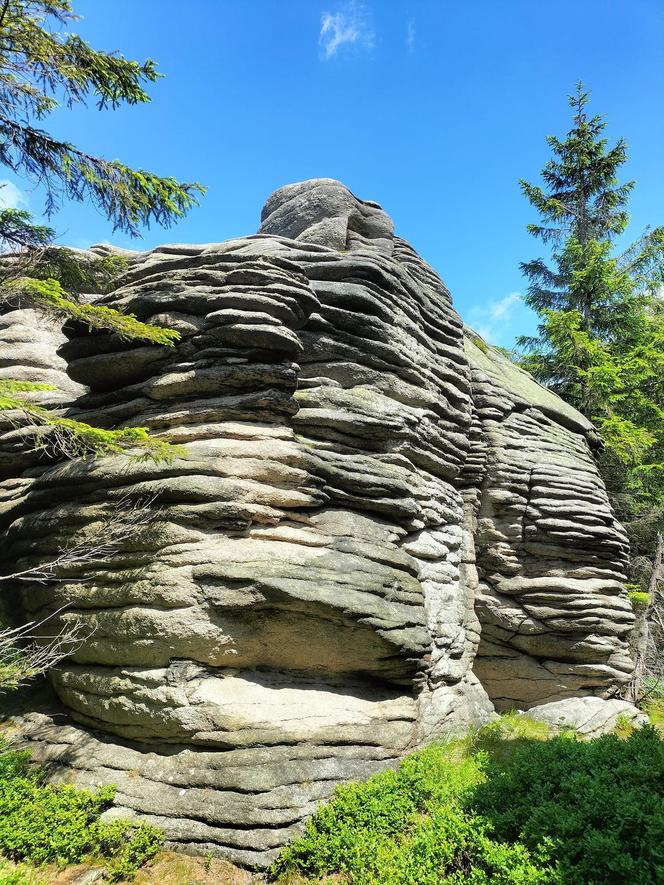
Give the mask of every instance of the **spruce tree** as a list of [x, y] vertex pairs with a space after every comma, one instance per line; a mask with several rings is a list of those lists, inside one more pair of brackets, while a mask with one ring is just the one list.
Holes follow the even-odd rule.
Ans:
[[[71, 0], [0, 0], [0, 162], [16, 174], [38, 183], [46, 190], [46, 215], [51, 215], [65, 199], [94, 204], [108, 219], [114, 228], [137, 237], [141, 228], [155, 222], [166, 227], [183, 216], [205, 190], [197, 183], [184, 183], [85, 152], [68, 142], [59, 140], [41, 128], [41, 121], [61, 105], [69, 108], [95, 100], [98, 109], [114, 109], [123, 104], [138, 104], [150, 101], [145, 87], [159, 77], [154, 60], [139, 62], [93, 48], [70, 29], [77, 19]], [[78, 262], [75, 252], [54, 247], [51, 227], [35, 223], [27, 211], [3, 208], [0, 212], [0, 251], [12, 253], [0, 265], [0, 303], [10, 306], [26, 304], [82, 322], [91, 328], [105, 329], [123, 337], [171, 347], [179, 336], [171, 330], [155, 327], [106, 307], [82, 302], [76, 296], [98, 284], [100, 278], [112, 276], [109, 260]], [[172, 452], [166, 444], [152, 440], [143, 428], [110, 432], [53, 416], [32, 404], [28, 395], [40, 387], [7, 379], [0, 384], [0, 412], [19, 410], [36, 426], [49, 427], [58, 453], [73, 456], [138, 448], [151, 457], [168, 457]]]
[[616, 251], [615, 239], [625, 231], [628, 222], [627, 205], [634, 182], [618, 183], [618, 173], [628, 156], [623, 138], [610, 147], [604, 135], [606, 124], [602, 117], [588, 115], [589, 96], [580, 83], [568, 101], [573, 110], [572, 127], [564, 138], [546, 137], [553, 155], [542, 170], [542, 185], [520, 182], [523, 193], [540, 215], [541, 223], [528, 225], [528, 230], [550, 248], [549, 260], [538, 258], [520, 265], [529, 283], [524, 301], [539, 314], [538, 335], [517, 339], [524, 352], [518, 362], [598, 425], [606, 448], [599, 461], [618, 515], [628, 523], [648, 522], [648, 538], [634, 539], [636, 549], [646, 553], [664, 519], [664, 226], [648, 230], [623, 252]]
[[[621, 270], [610, 256], [612, 238], [623, 232], [628, 222], [626, 207], [634, 182], [618, 184], [617, 171], [627, 158], [625, 141], [621, 138], [611, 149], [603, 134], [606, 124], [602, 117], [587, 115], [589, 95], [579, 83], [575, 94], [567, 99], [573, 111], [573, 125], [563, 140], [551, 134], [546, 139], [554, 154], [541, 171], [544, 187], [521, 180], [522, 192], [541, 216], [542, 222], [526, 226], [530, 233], [552, 247], [551, 263], [539, 258], [521, 264], [521, 269], [529, 282], [525, 302], [545, 319], [548, 311], [578, 311], [581, 330], [593, 337], [605, 339], [614, 325], [614, 311], [629, 287], [629, 280], [621, 276]], [[519, 341], [541, 359], [541, 365], [533, 360], [532, 370], [537, 377], [553, 386], [559, 393], [574, 398], [570, 377], [564, 365], [556, 360], [555, 349], [545, 347], [552, 342], [545, 326], [539, 326], [539, 338], [523, 338]], [[584, 412], [588, 406], [581, 401], [576, 403]]]

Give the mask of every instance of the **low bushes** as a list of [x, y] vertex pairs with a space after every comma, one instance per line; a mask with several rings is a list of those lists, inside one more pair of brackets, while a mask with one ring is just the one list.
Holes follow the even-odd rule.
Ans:
[[354, 885], [438, 885], [444, 883], [519, 885], [542, 883], [628, 883], [636, 885], [664, 882], [664, 745], [654, 728], [638, 729], [622, 741], [613, 734], [587, 743], [567, 734], [544, 741], [541, 727], [512, 716], [464, 741], [433, 745], [406, 758], [397, 771], [384, 772], [363, 783], [338, 787], [333, 799], [311, 819], [303, 836], [285, 848], [270, 874], [283, 883], [299, 875], [315, 877], [337, 874]]
[[528, 742], [516, 747], [512, 757], [504, 764], [488, 763], [484, 780], [474, 792], [471, 801], [473, 811], [489, 822], [494, 838], [506, 841], [518, 840], [532, 851], [546, 838], [553, 847], [552, 856], [558, 863], [561, 880], [566, 883], [664, 883], [664, 744], [653, 727], [634, 730], [624, 741], [615, 735], [607, 735], [588, 742], [557, 738], [541, 743]]
[[138, 867], [154, 856], [162, 845], [162, 836], [156, 828], [144, 824], [136, 825], [129, 821], [100, 822], [100, 815], [112, 803], [114, 788], [104, 788], [93, 792], [68, 785], [53, 786], [43, 783], [43, 770], [30, 765], [28, 753], [12, 751], [0, 744], [0, 853], [14, 861], [27, 860], [35, 864], [55, 863], [63, 865], [94, 857], [103, 861], [110, 882], [132, 877]]

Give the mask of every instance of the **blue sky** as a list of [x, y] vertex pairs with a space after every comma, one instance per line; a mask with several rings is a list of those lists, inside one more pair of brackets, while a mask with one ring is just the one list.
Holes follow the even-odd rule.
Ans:
[[[633, 237], [646, 225], [664, 223], [664, 2], [660, 0], [455, 0], [188, 0], [77, 0], [78, 32], [95, 46], [137, 58], [154, 57], [165, 76], [151, 90], [152, 104], [102, 113], [93, 108], [57, 112], [43, 125], [90, 152], [207, 185], [209, 191], [199, 208], [171, 230], [151, 229], [135, 244], [113, 233], [108, 221], [86, 206], [66, 206], [52, 221], [62, 242], [80, 246], [106, 240], [140, 249], [172, 241], [216, 241], [256, 231], [262, 203], [278, 185], [320, 175], [341, 179], [360, 197], [376, 200], [394, 217], [396, 228], [436, 268], [451, 289], [459, 313], [493, 342], [509, 347], [515, 334], [532, 331], [533, 318], [518, 296], [525, 289], [518, 262], [544, 253], [524, 228], [535, 216], [518, 189], [518, 177], [535, 178], [548, 156], [544, 135], [565, 133], [570, 119], [566, 98], [580, 77], [593, 92], [592, 110], [607, 115], [609, 138], [626, 137], [631, 155], [623, 177], [638, 180], [631, 207]], [[4, 194], [40, 215], [44, 199], [26, 183], [14, 179]]]

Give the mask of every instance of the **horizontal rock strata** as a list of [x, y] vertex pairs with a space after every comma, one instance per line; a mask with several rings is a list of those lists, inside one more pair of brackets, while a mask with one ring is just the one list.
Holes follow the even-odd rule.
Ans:
[[68, 414], [105, 427], [144, 426], [184, 447], [171, 464], [116, 457], [32, 467], [0, 484], [0, 524], [6, 534], [4, 568], [24, 567], [86, 537], [110, 513], [137, 502], [154, 509], [155, 521], [102, 563], [64, 573], [61, 580], [22, 591], [22, 606], [31, 619], [60, 609], [56, 623], [82, 622], [90, 638], [52, 674], [52, 683], [71, 720], [33, 716], [27, 732], [36, 754], [82, 784], [117, 783], [118, 807], [160, 823], [170, 840], [263, 867], [337, 782], [370, 775], [432, 736], [484, 722], [496, 708], [533, 706], [579, 695], [608, 696], [630, 676], [626, 641], [633, 617], [621, 583], [627, 542], [612, 515], [589, 448], [594, 431], [584, 419], [462, 328], [444, 283], [407, 243], [394, 236], [392, 222], [377, 204], [359, 200], [338, 182], [322, 179], [284, 187], [267, 200], [259, 234], [218, 244], [164, 246], [135, 258], [104, 303], [181, 332], [176, 348], [137, 345], [68, 325], [60, 354], [72, 383], [84, 387]]

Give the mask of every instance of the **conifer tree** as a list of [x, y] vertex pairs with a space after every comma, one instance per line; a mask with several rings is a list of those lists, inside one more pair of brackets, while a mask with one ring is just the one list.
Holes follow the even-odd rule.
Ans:
[[[184, 183], [141, 169], [135, 170], [116, 160], [107, 160], [54, 137], [41, 128], [41, 121], [60, 105], [70, 108], [94, 100], [99, 109], [114, 109], [123, 104], [138, 104], [150, 101], [145, 87], [160, 76], [152, 59], [141, 62], [126, 59], [120, 54], [96, 50], [70, 30], [77, 19], [71, 0], [0, 0], [0, 162], [14, 173], [39, 183], [46, 191], [46, 215], [51, 215], [65, 199], [93, 204], [108, 218], [114, 228], [134, 236], [152, 221], [167, 227], [194, 206], [204, 189], [196, 183]], [[146, 324], [107, 307], [79, 302], [76, 293], [86, 289], [78, 284], [109, 272], [102, 258], [93, 268], [88, 260], [78, 266], [74, 252], [53, 247], [53, 229], [35, 223], [28, 212], [11, 208], [0, 210], [0, 250], [12, 252], [11, 260], [4, 260], [0, 269], [0, 303], [30, 305], [80, 321], [91, 328], [103, 328], [123, 337], [171, 347], [179, 336], [175, 332]], [[20, 409], [36, 424], [53, 427], [60, 454], [100, 453], [138, 447], [153, 457], [168, 457], [170, 448], [151, 439], [143, 428], [107, 432], [73, 421], [53, 418], [44, 410], [30, 404], [28, 395], [39, 387], [11, 380], [0, 383], [0, 411]]]
[[[547, 162], [541, 173], [545, 188], [521, 180], [522, 192], [542, 217], [542, 224], [528, 224], [529, 233], [554, 246], [553, 269], [540, 259], [524, 263], [520, 267], [530, 282], [526, 302], [536, 311], [564, 309], [579, 310], [584, 331], [601, 336], [605, 333], [608, 306], [617, 298], [613, 282], [606, 284], [602, 279], [602, 263], [607, 259], [610, 240], [625, 229], [629, 218], [625, 210], [634, 181], [618, 184], [617, 171], [627, 158], [625, 141], [621, 139], [611, 148], [607, 148], [607, 139], [601, 136], [606, 125], [601, 116], [588, 117], [587, 110], [589, 95], [579, 83], [575, 94], [568, 98], [574, 112], [573, 126], [564, 140], [552, 135], [546, 138], [554, 157]], [[574, 274], [581, 268], [589, 270], [583, 279], [577, 279]]]
[[606, 123], [602, 117], [588, 115], [589, 95], [579, 83], [575, 94], [568, 99], [573, 111], [572, 127], [565, 137], [547, 136], [553, 155], [542, 170], [542, 186], [521, 181], [522, 192], [540, 215], [541, 223], [528, 225], [528, 230], [551, 250], [548, 262], [540, 257], [520, 265], [529, 282], [525, 302], [539, 314], [538, 335], [517, 339], [524, 352], [518, 362], [598, 425], [606, 448], [599, 462], [619, 516], [628, 523], [649, 522], [648, 538], [634, 541], [636, 550], [652, 553], [652, 542], [664, 519], [664, 226], [648, 230], [631, 246], [621, 253], [615, 250], [615, 239], [625, 231], [628, 221], [627, 204], [635, 182], [618, 183], [618, 173], [628, 156], [623, 138], [610, 147], [604, 133]]
[[627, 158], [626, 144], [622, 138], [611, 148], [603, 134], [606, 124], [602, 116], [588, 116], [589, 94], [579, 82], [576, 93], [567, 99], [573, 110], [573, 126], [564, 139], [547, 135], [553, 156], [542, 169], [543, 186], [520, 181], [522, 191], [541, 217], [541, 223], [527, 225], [528, 231], [551, 247], [551, 262], [539, 258], [520, 264], [529, 283], [525, 301], [541, 318], [537, 337], [522, 336], [517, 343], [529, 352], [521, 363], [539, 380], [548, 385], [592, 419], [598, 404], [590, 373], [594, 358], [601, 358], [601, 349], [629, 336], [629, 330], [644, 312], [644, 298], [651, 297], [663, 279], [664, 255], [664, 226], [647, 232], [621, 256], [613, 254], [613, 239], [624, 231], [628, 222], [626, 208], [634, 182], [619, 184], [616, 174]]

